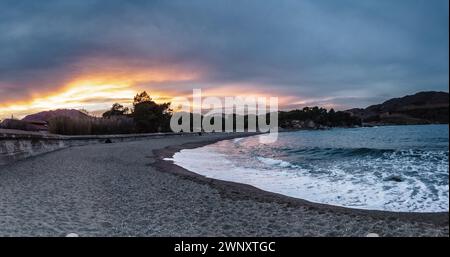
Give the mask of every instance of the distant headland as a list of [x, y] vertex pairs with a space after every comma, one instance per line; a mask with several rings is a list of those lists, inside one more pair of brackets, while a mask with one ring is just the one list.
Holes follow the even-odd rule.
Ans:
[[426, 124], [448, 124], [449, 120], [449, 93], [443, 92], [427, 91], [429, 92], [421, 92], [399, 98], [394, 98], [384, 102], [384, 103], [370, 106], [364, 109], [353, 109], [346, 111], [361, 119], [363, 123], [378, 125], [403, 125]]

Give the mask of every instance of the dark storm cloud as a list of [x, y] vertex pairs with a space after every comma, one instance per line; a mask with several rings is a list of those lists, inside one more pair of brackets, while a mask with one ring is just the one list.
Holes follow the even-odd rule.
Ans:
[[243, 83], [256, 85], [263, 90], [283, 94], [311, 98], [336, 99], [358, 99], [351, 102], [359, 106], [371, 104], [377, 100], [421, 90], [448, 90], [448, 0], [419, 0], [377, 1], [373, 0], [235, 1], [124, 1], [113, 0], [19, 1], [0, 0], [0, 102], [12, 98], [20, 98], [35, 90], [46, 90], [56, 87], [79, 72], [83, 68], [75, 65], [87, 57], [113, 57], [147, 67], [158, 67], [165, 66], [206, 71], [198, 82], [201, 86]]

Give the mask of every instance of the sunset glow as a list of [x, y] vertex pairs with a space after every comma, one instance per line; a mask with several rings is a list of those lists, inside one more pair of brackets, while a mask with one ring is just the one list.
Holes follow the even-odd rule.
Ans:
[[95, 115], [101, 114], [115, 102], [129, 107], [134, 95], [145, 90], [156, 102], [170, 102], [173, 97], [191, 97], [193, 88], [201, 88], [204, 96], [255, 96], [278, 97], [281, 110], [299, 109], [308, 106], [318, 106], [340, 110], [366, 107], [400, 95], [405, 95], [423, 90], [448, 91], [448, 1], [439, 0], [429, 5], [416, 4], [410, 9], [399, 3], [386, 4], [375, 1], [369, 5], [352, 0], [346, 7], [319, 1], [303, 0], [284, 5], [277, 2], [263, 3], [252, 1], [246, 4], [201, 1], [193, 5], [179, 2], [121, 1], [106, 4], [96, 1], [69, 1], [56, 4], [51, 1], [27, 8], [27, 4], [8, 2], [0, 3], [0, 15], [3, 19], [0, 28], [0, 120], [13, 116], [19, 118], [33, 113], [61, 108], [84, 109]]
[[[192, 89], [189, 87], [180, 88], [176, 90], [165, 89], [158, 84], [166, 82], [171, 83], [184, 82], [188, 82], [199, 78], [199, 74], [189, 73], [184, 73], [180, 71], [131, 71], [111, 74], [103, 72], [84, 76], [73, 81], [53, 92], [46, 94], [34, 94], [31, 100], [27, 101], [8, 102], [0, 104], [0, 118], [8, 118], [12, 116], [21, 118], [29, 114], [47, 110], [62, 109], [83, 109], [93, 113], [93, 115], [97, 115], [106, 110], [114, 103], [120, 103], [126, 106], [131, 106], [134, 96], [139, 92], [145, 90], [151, 94], [152, 99], [159, 103], [164, 102], [170, 102], [173, 97], [184, 97], [191, 99]], [[247, 84], [226, 84], [222, 86], [217, 86], [206, 89], [202, 92], [203, 97], [207, 97], [212, 96], [216, 97], [237, 96], [252, 96], [267, 97], [274, 96], [269, 92], [264, 92], [255, 85]], [[286, 103], [293, 100], [298, 100], [298, 97], [295, 98], [287, 96], [279, 95], [279, 99], [280, 103]], [[191, 88], [195, 88], [195, 83]], [[159, 85], [152, 87], [153, 84]], [[127, 70], [125, 67], [121, 70]]]
[[[62, 237], [99, 238], [144, 237], [146, 251], [188, 256], [264, 255], [275, 256], [290, 252], [304, 253], [300, 237], [448, 237], [449, 185], [449, 0], [281, 0], [277, 1], [183, 0], [0, 0], [0, 237]], [[102, 245], [102, 251], [120, 249], [116, 239], [113, 245]]]
[[196, 74], [184, 74], [180, 72], [158, 71], [160, 72], [148, 71], [141, 71], [121, 74], [95, 74], [76, 79], [54, 92], [42, 95], [36, 94], [28, 101], [7, 102], [0, 104], [0, 117], [4, 118], [12, 116], [19, 118], [31, 113], [47, 110], [60, 109], [84, 109], [90, 111], [104, 111], [116, 102], [126, 105], [131, 105], [134, 95], [138, 92], [144, 90], [151, 92], [151, 96], [157, 103], [171, 98], [170, 91], [166, 92], [161, 92], [151, 88], [152, 83], [158, 83], [168, 81], [188, 81], [195, 78]]

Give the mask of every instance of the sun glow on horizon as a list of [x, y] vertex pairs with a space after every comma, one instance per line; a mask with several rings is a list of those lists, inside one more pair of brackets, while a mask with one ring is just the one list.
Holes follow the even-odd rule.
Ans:
[[[43, 94], [33, 94], [29, 100], [12, 102], [0, 103], [0, 120], [13, 116], [17, 118], [22, 118], [27, 115], [43, 111], [62, 109], [81, 109], [86, 110], [92, 114], [97, 116], [111, 107], [112, 104], [119, 103], [125, 106], [130, 107], [136, 94], [145, 90], [148, 92], [154, 101], [159, 103], [172, 101], [174, 97], [185, 97], [192, 100], [192, 92], [193, 82], [200, 78], [199, 74], [193, 73], [170, 70], [127, 70], [125, 69], [120, 72], [102, 73], [98, 72], [78, 77], [56, 90]], [[301, 103], [298, 97], [283, 95], [274, 95], [274, 92], [266, 91], [252, 84], [240, 83], [235, 84], [226, 84], [204, 87], [202, 94], [203, 97], [218, 97], [218, 98], [239, 96], [243, 97], [248, 96], [253, 96], [269, 98], [275, 96], [279, 98], [279, 104], [282, 106], [287, 103]], [[162, 85], [167, 83], [188, 82], [184, 85], [176, 88], [168, 88]]]
[[[56, 91], [50, 92], [46, 94], [33, 94], [30, 100], [13, 102], [0, 104], [0, 119], [7, 118], [12, 116], [20, 118], [32, 113], [49, 110], [60, 109], [84, 109], [90, 111], [95, 111], [108, 108], [114, 103], [118, 102], [125, 105], [131, 105], [134, 96], [140, 91], [147, 90], [149, 88], [141, 88], [140, 84], [148, 84], [150, 88], [152, 83], [168, 81], [188, 81], [196, 77], [196, 74], [184, 74], [179, 72], [163, 71], [141, 71], [137, 71], [120, 74], [95, 74], [75, 79], [72, 82], [68, 83]], [[151, 90], [151, 96], [157, 102], [170, 97], [170, 92], [161, 92], [157, 90]]]

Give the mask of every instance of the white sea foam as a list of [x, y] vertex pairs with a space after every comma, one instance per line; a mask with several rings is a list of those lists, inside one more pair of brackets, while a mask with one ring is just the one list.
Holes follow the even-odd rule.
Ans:
[[[225, 154], [220, 153], [216, 145], [211, 145], [195, 149], [188, 149], [175, 153], [173, 159], [174, 163], [191, 171], [211, 178], [247, 184], [269, 191], [303, 199], [315, 202], [347, 207], [363, 209], [412, 212], [433, 212], [448, 211], [448, 186], [437, 186], [431, 187], [413, 177], [404, 176], [401, 182], [385, 180], [385, 178], [371, 175], [361, 176], [354, 176], [343, 171], [342, 168], [346, 165], [380, 165], [376, 163], [367, 163], [367, 160], [361, 160], [361, 163], [338, 163], [328, 166], [326, 172], [319, 170], [313, 171], [301, 168], [286, 161], [263, 157], [256, 157], [257, 161], [264, 166], [259, 166], [255, 163], [245, 165], [241, 160], [236, 160]], [[393, 163], [393, 170], [396, 165], [409, 165], [404, 163]], [[437, 190], [438, 194], [433, 193]]]
[[269, 144], [261, 143], [263, 135], [223, 141], [197, 149], [183, 150], [175, 154], [173, 160], [176, 164], [198, 174], [217, 179], [248, 184], [265, 190], [320, 203], [363, 209], [411, 212], [440, 212], [449, 210], [448, 157], [448, 126], [432, 125], [428, 126], [395, 126], [374, 128], [344, 129], [280, 133], [277, 142]]
[[257, 157], [257, 159], [263, 163], [268, 165], [272, 165], [281, 167], [285, 168], [290, 167], [297, 167], [297, 166], [290, 163], [286, 161], [269, 158], [263, 157]]
[[234, 144], [235, 143], [238, 143], [240, 141], [244, 139], [245, 138], [237, 138], [233, 139]]

